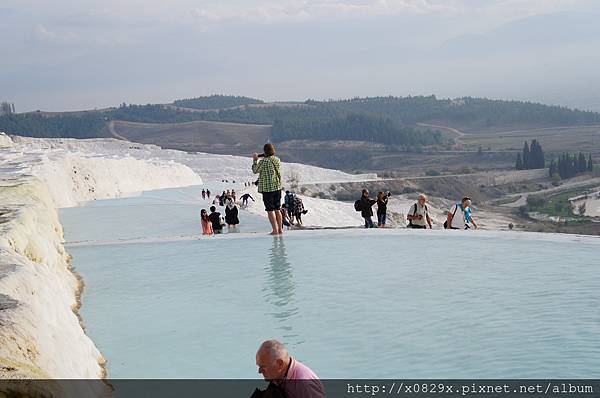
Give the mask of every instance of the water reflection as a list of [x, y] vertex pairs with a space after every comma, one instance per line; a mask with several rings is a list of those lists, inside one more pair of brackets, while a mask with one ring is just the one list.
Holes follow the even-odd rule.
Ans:
[[282, 330], [283, 336], [287, 341], [287, 343], [298, 343], [295, 339], [299, 336], [293, 333], [293, 329], [292, 325], [299, 314], [299, 309], [296, 305], [295, 300], [295, 285], [292, 266], [288, 259], [283, 238], [279, 237], [274, 237], [272, 246], [269, 255], [268, 263], [265, 267], [266, 277], [263, 293], [266, 302], [270, 304], [274, 309], [269, 313], [278, 325], [278, 329]]

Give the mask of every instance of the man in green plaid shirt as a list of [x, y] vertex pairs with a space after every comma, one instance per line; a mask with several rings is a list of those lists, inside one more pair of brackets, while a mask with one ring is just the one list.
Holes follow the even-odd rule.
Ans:
[[253, 156], [252, 170], [254, 174], [259, 174], [258, 185], [258, 192], [262, 194], [264, 203], [272, 229], [271, 235], [281, 235], [283, 232], [283, 223], [281, 211], [281, 193], [282, 187], [280, 167], [281, 165], [280, 159], [275, 156], [275, 150], [273, 144], [265, 144], [264, 148], [264, 158], [259, 161], [259, 156], [255, 153]]

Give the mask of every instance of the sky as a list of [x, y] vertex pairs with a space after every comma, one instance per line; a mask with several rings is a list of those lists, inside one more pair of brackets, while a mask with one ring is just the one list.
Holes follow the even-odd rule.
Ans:
[[18, 112], [41, 109], [52, 111], [100, 108], [126, 103], [168, 103], [176, 99], [215, 94], [245, 95], [271, 101], [339, 98], [385, 95], [436, 95], [440, 97], [474, 96], [535, 101], [600, 111], [600, 50], [600, 0], [173, 0], [12, 0], [0, 0], [0, 101], [14, 102]]

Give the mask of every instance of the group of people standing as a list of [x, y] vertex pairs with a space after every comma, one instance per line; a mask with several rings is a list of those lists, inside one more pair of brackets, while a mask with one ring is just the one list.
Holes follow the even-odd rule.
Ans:
[[[282, 235], [284, 226], [290, 227], [295, 224], [302, 227], [302, 215], [307, 213], [300, 197], [287, 190], [282, 204], [282, 189], [281, 162], [279, 158], [275, 156], [275, 147], [268, 142], [263, 148], [264, 154], [253, 153], [252, 173], [258, 174], [258, 180], [253, 184], [258, 187], [258, 191], [261, 195], [271, 228], [270, 235]], [[230, 228], [236, 228], [239, 223], [238, 210], [236, 203], [236, 192], [231, 190], [216, 196], [213, 204], [218, 204], [225, 207], [225, 223], [214, 205], [210, 208], [210, 215], [203, 209], [201, 213], [203, 231], [204, 235], [221, 233], [225, 224]], [[354, 205], [356, 211], [360, 212], [364, 220], [364, 228], [376, 228], [373, 219], [373, 206], [377, 205], [377, 228], [385, 228], [387, 221], [387, 207], [391, 193], [378, 192], [376, 198], [370, 198], [368, 189], [363, 189], [361, 197]], [[444, 225], [445, 229], [462, 229], [479, 228], [472, 216], [472, 203], [470, 197], [465, 197], [459, 202], [454, 204], [448, 212]], [[408, 227], [415, 229], [433, 229], [433, 222], [428, 209], [426, 195], [420, 194], [415, 202], [410, 208], [407, 214]], [[249, 199], [254, 200], [250, 194], [246, 193], [241, 197], [243, 206], [247, 206]], [[202, 191], [203, 198], [210, 198], [210, 190]]]
[[360, 211], [365, 223], [365, 228], [374, 228], [375, 226], [372, 219], [373, 215], [373, 211], [372, 207], [377, 203], [377, 221], [378, 219], [377, 228], [384, 228], [387, 220], [387, 204], [391, 195], [390, 191], [385, 194], [382, 192], [378, 192], [376, 199], [370, 198], [368, 189], [363, 189], [362, 191], [361, 198], [355, 202], [355, 210]]
[[[387, 217], [387, 205], [391, 193], [378, 192], [376, 199], [370, 198], [368, 189], [363, 189], [361, 198], [355, 202], [355, 210], [360, 211], [363, 218], [365, 228], [374, 228], [375, 226], [372, 219], [373, 215], [373, 206], [377, 204], [377, 224], [378, 228], [385, 228]], [[470, 197], [465, 197], [459, 202], [454, 204], [447, 213], [443, 228], [452, 230], [465, 229], [470, 229], [472, 225], [476, 230], [478, 226], [472, 216], [472, 202]], [[427, 197], [423, 194], [419, 194], [416, 202], [410, 208], [407, 214], [408, 228], [419, 229], [433, 229], [433, 223], [427, 205]]]
[[[227, 190], [220, 195], [216, 195], [210, 208], [210, 214], [204, 209], [201, 210], [201, 223], [203, 235], [221, 234], [226, 224], [229, 230], [235, 230], [240, 223], [239, 218], [239, 210], [236, 203], [236, 194], [234, 190], [231, 191]], [[221, 207], [225, 206], [225, 217], [224, 220], [221, 214], [216, 208], [217, 203]], [[202, 194], [203, 199], [210, 199], [210, 191], [203, 189]]]

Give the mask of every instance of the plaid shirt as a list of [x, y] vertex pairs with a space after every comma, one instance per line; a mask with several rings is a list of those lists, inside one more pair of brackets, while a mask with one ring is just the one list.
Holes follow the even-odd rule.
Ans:
[[280, 169], [281, 162], [276, 156], [271, 156], [264, 158], [260, 161], [254, 161], [252, 167], [253, 174], [259, 174], [258, 188], [258, 192], [262, 193], [265, 192], [275, 192], [282, 189]]

